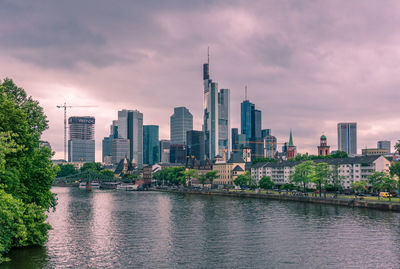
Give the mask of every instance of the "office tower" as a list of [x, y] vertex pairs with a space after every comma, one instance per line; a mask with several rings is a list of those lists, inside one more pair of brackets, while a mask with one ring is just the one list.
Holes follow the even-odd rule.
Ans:
[[238, 150], [239, 148], [239, 135], [238, 128], [232, 128], [231, 131], [232, 147], [232, 151]]
[[193, 130], [193, 117], [192, 115], [186, 107], [178, 107], [174, 108], [174, 113], [170, 118], [170, 134], [171, 144], [186, 144], [186, 137], [187, 131], [192, 130]]
[[264, 138], [268, 136], [271, 136], [271, 129], [264, 129], [262, 130], [261, 131], [261, 138]]
[[256, 109], [252, 110], [252, 119], [251, 130], [252, 138], [259, 139], [261, 138], [261, 121], [262, 123], [261, 115], [261, 111]]
[[159, 154], [160, 158], [160, 162], [163, 163], [169, 163], [170, 161], [170, 140], [160, 140], [160, 147], [159, 145], [160, 152]]
[[119, 163], [120, 161], [126, 157], [127, 159], [129, 156], [129, 152], [130, 154], [129, 148], [130, 144], [130, 140], [125, 138], [116, 138], [112, 140], [112, 163], [115, 165]]
[[159, 126], [157, 125], [144, 125], [143, 128], [143, 163], [146, 164], [151, 165], [155, 164], [159, 162]]
[[251, 112], [255, 110], [255, 105], [253, 104], [248, 100], [244, 100], [241, 104], [241, 134], [245, 134], [247, 139], [249, 139], [253, 137], [252, 130], [252, 123], [255, 121], [251, 119], [254, 114], [255, 113]]
[[211, 160], [217, 155], [226, 153], [228, 157], [231, 149], [230, 126], [230, 89], [224, 89], [218, 90], [218, 84], [210, 79], [209, 68], [209, 53], [208, 56], [208, 61], [203, 66], [204, 96], [203, 109], [204, 107], [203, 125], [202, 129], [205, 136], [205, 153], [207, 158]]
[[203, 164], [203, 163], [205, 159], [205, 144], [204, 133], [205, 132], [192, 130], [187, 132], [187, 156], [191, 157], [192, 156], [200, 163], [198, 164]]
[[108, 156], [112, 156], [112, 140], [109, 135], [109, 137], [104, 137], [102, 141], [102, 162], [105, 162], [105, 157]]
[[378, 141], [377, 144], [377, 148], [380, 149], [386, 149], [388, 153], [391, 153], [391, 141], [386, 141], [387, 140], [383, 141]]
[[358, 123], [355, 122], [351, 123], [338, 123], [337, 127], [338, 135], [338, 150], [343, 151], [349, 154], [349, 155], [353, 155], [357, 154], [357, 124]]
[[170, 163], [174, 163], [185, 164], [186, 160], [186, 146], [184, 145], [170, 145]]
[[320, 145], [318, 147], [318, 156], [326, 156], [330, 154], [330, 146], [327, 145], [327, 139], [325, 135], [322, 135], [320, 138]]
[[129, 139], [129, 159], [137, 164], [138, 167], [142, 167], [143, 163], [143, 114], [136, 110], [123, 110], [118, 112], [118, 137], [124, 139]]
[[229, 160], [230, 155], [232, 148], [231, 144], [230, 123], [230, 89], [221, 89], [218, 94], [218, 111], [219, 115], [218, 118], [218, 123], [219, 127], [218, 128], [219, 132], [218, 139], [219, 137], [218, 145], [218, 149], [219, 155], [224, 156], [225, 160]]
[[68, 162], [95, 162], [95, 143], [94, 136], [95, 128], [94, 130], [95, 121], [95, 117], [86, 116], [84, 117], [70, 117], [68, 121], [69, 125], [68, 157]]
[[275, 153], [277, 150], [277, 140], [275, 136], [273, 136], [269, 135], [264, 138], [264, 157], [267, 158], [273, 158], [275, 157]]

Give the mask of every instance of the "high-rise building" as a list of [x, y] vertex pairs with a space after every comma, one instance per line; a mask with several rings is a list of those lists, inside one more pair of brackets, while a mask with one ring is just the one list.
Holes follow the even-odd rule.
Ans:
[[224, 156], [226, 161], [230, 159], [230, 153], [232, 149], [231, 145], [230, 116], [230, 89], [221, 89], [218, 94], [218, 112], [219, 114], [218, 119], [218, 123], [219, 127], [218, 128], [219, 132], [218, 139], [219, 137], [218, 147], [219, 155]]
[[239, 149], [239, 135], [238, 128], [232, 128], [231, 131], [232, 146], [232, 150], [234, 151]]
[[129, 156], [129, 152], [130, 140], [125, 138], [115, 138], [113, 139], [112, 140], [112, 156], [111, 161], [112, 159], [112, 164], [117, 165], [122, 159], [130, 157]]
[[377, 148], [380, 149], [386, 149], [388, 153], [391, 153], [391, 141], [384, 140], [382, 141], [378, 141], [377, 144]]
[[170, 163], [176, 163], [185, 164], [186, 160], [186, 145], [170, 145]]
[[251, 119], [254, 114], [255, 113], [251, 112], [255, 110], [255, 105], [248, 100], [244, 100], [241, 104], [241, 134], [245, 134], [247, 138], [248, 139], [252, 137], [253, 137], [252, 130], [252, 123], [255, 121]]
[[136, 110], [123, 110], [118, 112], [118, 138], [129, 139], [129, 159], [137, 164], [138, 167], [142, 167], [143, 163], [143, 114]]
[[349, 154], [349, 155], [353, 155], [357, 154], [357, 125], [356, 121], [351, 123], [338, 123], [337, 127], [338, 135], [338, 150], [343, 151]]
[[204, 103], [203, 129], [202, 127], [205, 137], [205, 153], [208, 159], [213, 160], [215, 156], [226, 152], [229, 156], [231, 147], [230, 136], [230, 90], [224, 89], [218, 90], [218, 83], [212, 81], [209, 72], [209, 56], [208, 58], [208, 62], [203, 65], [204, 96]]
[[86, 116], [84, 117], [70, 117], [68, 121], [69, 123], [69, 130], [68, 153], [68, 162], [95, 162], [95, 142], [94, 138], [95, 128], [94, 129], [95, 121], [95, 117]]
[[192, 115], [186, 107], [178, 107], [174, 108], [174, 113], [170, 118], [170, 132], [171, 144], [186, 144], [186, 137], [187, 131], [192, 130], [193, 130], [193, 117]]
[[143, 163], [146, 164], [151, 165], [155, 164], [159, 162], [159, 126], [157, 125], [144, 125], [143, 128]]
[[205, 159], [205, 144], [204, 133], [205, 132], [192, 130], [187, 132], [187, 156], [191, 157], [192, 156], [202, 165]]
[[163, 163], [169, 163], [170, 161], [170, 140], [160, 140], [160, 147], [159, 145], [160, 152], [159, 154], [160, 158], [160, 162]]
[[112, 139], [109, 135], [109, 137], [104, 137], [102, 141], [102, 162], [105, 162], [105, 158], [108, 156], [112, 156]]
[[264, 137], [264, 157], [267, 158], [273, 158], [275, 157], [275, 153], [277, 150], [277, 140], [275, 136], [273, 136], [269, 135], [269, 136]]
[[262, 130], [261, 131], [261, 138], [264, 138], [268, 136], [271, 136], [271, 129], [264, 129]]

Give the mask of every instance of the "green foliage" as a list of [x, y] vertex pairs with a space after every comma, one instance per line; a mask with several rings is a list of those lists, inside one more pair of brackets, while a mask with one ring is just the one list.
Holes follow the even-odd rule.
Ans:
[[339, 165], [335, 165], [332, 171], [331, 172], [331, 179], [329, 183], [328, 185], [327, 183], [326, 189], [332, 191], [340, 191], [343, 189], [344, 177], [339, 174]]
[[114, 178], [114, 172], [109, 170], [103, 169], [105, 170], [101, 170], [100, 173], [105, 176], [107, 177]]
[[92, 162], [87, 162], [89, 163], [84, 163], [82, 167], [80, 169], [81, 172], [85, 172], [89, 170], [94, 171], [100, 171], [101, 169], [101, 165], [100, 163]]
[[295, 190], [296, 188], [296, 186], [291, 183], [286, 183], [282, 184], [280, 188], [283, 190]]
[[218, 171], [214, 170], [212, 171], [210, 171], [205, 174], [206, 177], [210, 184], [213, 184], [213, 181], [218, 178], [219, 178]]
[[307, 184], [311, 182], [314, 177], [314, 167], [315, 163], [313, 161], [309, 160], [301, 163], [295, 166], [295, 172], [290, 175], [290, 179], [295, 185], [299, 185], [299, 184], [303, 185], [303, 190], [305, 193]]
[[279, 162], [278, 161], [277, 159], [269, 158], [257, 158], [252, 161], [252, 165], [257, 164], [255, 163], [259, 163], [262, 162], [260, 163], [273, 162], [271, 163], [275, 162]]
[[322, 188], [325, 187], [330, 178], [331, 174], [330, 168], [328, 164], [326, 163], [319, 163], [315, 165], [314, 170], [312, 181], [312, 182], [316, 184], [318, 188], [320, 196], [321, 196], [322, 192]]
[[363, 180], [359, 180], [361, 181], [354, 182], [351, 184], [351, 188], [354, 192], [359, 193], [365, 192], [368, 189], [367, 184], [368, 186], [367, 181]]
[[57, 173], [57, 178], [64, 177], [72, 175], [77, 174], [78, 171], [75, 168], [72, 164], [58, 164], [59, 171]]
[[178, 167], [167, 167], [153, 174], [153, 179], [154, 177], [159, 185], [163, 184], [170, 185], [179, 185], [184, 183], [185, 182], [185, 178], [184, 173], [185, 169], [182, 165]]
[[200, 174], [198, 177], [199, 182], [204, 186], [204, 185], [207, 181], [207, 178], [205, 174]]
[[386, 191], [390, 192], [394, 191], [397, 187], [398, 183], [398, 181], [394, 179], [390, 175], [383, 172], [374, 172], [372, 175], [368, 176], [368, 181], [371, 185], [374, 192]]
[[191, 178], [196, 177], [197, 177], [197, 170], [195, 169], [188, 169], [184, 171], [183, 174], [186, 180], [185, 180], [184, 184], [185, 186], [189, 184]]
[[250, 186], [251, 182], [251, 175], [249, 171], [247, 171], [237, 177], [234, 181], [234, 184], [237, 186], [246, 187]]
[[290, 161], [298, 161], [317, 160], [330, 159], [343, 158], [347, 158], [348, 156], [348, 154], [346, 152], [342, 151], [338, 151], [333, 154], [324, 156], [312, 155], [308, 155], [308, 153], [301, 155], [303, 154], [298, 154], [295, 156], [296, 157], [289, 160]]
[[398, 140], [394, 147], [396, 151], [400, 154], [400, 140]]
[[260, 179], [259, 183], [259, 187], [265, 189], [272, 189], [274, 187], [274, 183], [269, 176], [264, 176]]
[[395, 162], [391, 164], [390, 169], [390, 174], [391, 176], [395, 176], [396, 175], [399, 181], [400, 179], [400, 162]]
[[12, 247], [44, 244], [47, 239], [47, 232], [50, 226], [44, 222], [46, 218], [45, 211], [56, 206], [56, 198], [50, 190], [58, 168], [52, 165], [51, 159], [52, 153], [47, 147], [39, 148], [40, 136], [47, 127], [47, 119], [37, 101], [27, 96], [24, 90], [18, 87], [9, 79], [5, 79], [0, 85], [0, 229], [0, 254], [5, 253]]

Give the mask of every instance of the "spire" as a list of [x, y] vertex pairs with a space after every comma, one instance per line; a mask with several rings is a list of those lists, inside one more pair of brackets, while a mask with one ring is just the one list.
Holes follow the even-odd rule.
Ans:
[[247, 85], [245, 85], [245, 100], [249, 100], [247, 98]]
[[209, 48], [211, 47], [208, 46], [207, 56], [208, 58], [207, 63], [209, 64], [210, 57]]
[[290, 131], [289, 145], [287, 146], [291, 147], [294, 147], [292, 135], [292, 130], [290, 130]]

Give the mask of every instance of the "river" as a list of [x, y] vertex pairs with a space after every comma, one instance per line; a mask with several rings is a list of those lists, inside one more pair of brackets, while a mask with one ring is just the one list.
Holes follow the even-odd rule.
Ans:
[[241, 198], [151, 192], [130, 192], [95, 190], [91, 193], [75, 188], [54, 187], [53, 191], [58, 195], [57, 211], [49, 213], [49, 222], [53, 228], [49, 234], [49, 240], [45, 247], [33, 247], [13, 250], [10, 254], [12, 262], [0, 265], [0, 268], [203, 268], [400, 268], [400, 214], [367, 209], [341, 207], [324, 205]]

